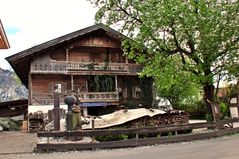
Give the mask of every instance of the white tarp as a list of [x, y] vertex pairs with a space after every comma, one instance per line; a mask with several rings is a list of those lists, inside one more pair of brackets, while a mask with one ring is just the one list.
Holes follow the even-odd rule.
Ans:
[[[95, 128], [105, 128], [123, 124], [129, 121], [130, 121], [146, 116], [154, 117], [153, 116], [161, 114], [165, 114], [167, 112], [157, 109], [149, 109], [141, 108], [139, 109], [134, 109], [120, 110], [110, 114], [100, 116], [95, 119]], [[82, 126], [83, 129], [91, 129], [92, 127], [92, 118], [84, 118], [81, 120], [89, 120], [90, 122], [89, 124], [85, 125]]]

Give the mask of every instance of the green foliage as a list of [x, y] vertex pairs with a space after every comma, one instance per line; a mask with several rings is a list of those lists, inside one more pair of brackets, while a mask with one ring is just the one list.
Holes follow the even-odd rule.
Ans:
[[190, 114], [190, 118], [193, 119], [205, 119], [205, 115], [207, 111], [205, 105], [205, 103], [201, 100], [197, 101], [196, 101], [190, 104], [190, 103], [181, 104], [174, 106], [174, 109], [183, 110], [189, 113]]
[[120, 134], [122, 135], [101, 135], [96, 137], [96, 140], [102, 142], [115, 141], [120, 140], [124, 140], [128, 139], [128, 135], [124, 134]]
[[176, 106], [184, 104], [192, 105], [196, 102], [201, 98], [200, 90], [200, 86], [197, 81], [197, 79], [194, 74], [191, 73], [187, 71], [183, 70], [183, 65], [180, 60], [178, 56], [174, 56], [169, 59], [172, 61], [161, 61], [161, 65], [160, 69], [155, 70], [154, 68], [158, 67], [158, 62], [155, 62], [158, 60], [154, 60], [155, 64], [151, 63], [151, 65], [147, 67], [142, 71], [140, 75], [143, 76], [152, 76], [154, 79], [156, 92], [159, 96], [164, 97], [165, 97], [170, 101], [173, 106]]
[[98, 22], [104, 22], [109, 25], [116, 26], [122, 32], [131, 37], [134, 41], [128, 40], [123, 43], [125, 54], [130, 58], [145, 66], [142, 76], [156, 76], [156, 85], [159, 91], [166, 90], [166, 93], [174, 93], [175, 88], [178, 93], [190, 96], [192, 91], [199, 86], [204, 89], [205, 99], [213, 101], [213, 87], [211, 87], [219, 75], [229, 80], [233, 78], [239, 74], [239, 18], [238, 13], [239, 9], [239, 1], [224, 1], [188, 0], [184, 1], [178, 0], [149, 0], [145, 1], [139, 0], [91, 0], [99, 9], [95, 17]]
[[224, 119], [230, 116], [230, 112], [229, 110], [230, 104], [230, 100], [234, 97], [236, 97], [239, 91], [239, 83], [235, 83], [237, 84], [231, 84], [224, 88], [220, 88], [223, 90], [218, 90], [223, 92], [223, 96], [220, 96], [218, 99], [219, 102], [220, 100], [219, 106], [222, 117]]
[[6, 118], [0, 118], [0, 126], [2, 126], [4, 130], [8, 130], [11, 131], [16, 130], [20, 130], [20, 128], [21, 122], [13, 120], [14, 119]]
[[109, 75], [105, 76], [101, 75], [93, 75], [95, 76], [90, 76], [89, 89], [94, 92], [110, 92], [114, 91], [115, 87], [114, 89], [114, 77]]
[[229, 116], [229, 106], [225, 103], [220, 103], [219, 106], [222, 117], [222, 119], [228, 118]]
[[173, 135], [173, 133], [172, 132], [168, 132], [168, 137], [172, 137]]
[[205, 118], [207, 122], [209, 122], [213, 121], [213, 117], [212, 114], [208, 113], [206, 113]]

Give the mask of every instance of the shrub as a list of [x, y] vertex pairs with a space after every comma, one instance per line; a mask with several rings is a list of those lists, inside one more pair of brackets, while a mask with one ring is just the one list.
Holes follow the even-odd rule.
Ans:
[[220, 111], [222, 115], [222, 119], [224, 119], [228, 117], [229, 117], [229, 106], [225, 103], [220, 103], [219, 105]]
[[120, 134], [122, 135], [102, 135], [98, 136], [95, 138], [97, 141], [104, 142], [111, 141], [124, 140], [128, 139], [128, 135], [124, 134]]

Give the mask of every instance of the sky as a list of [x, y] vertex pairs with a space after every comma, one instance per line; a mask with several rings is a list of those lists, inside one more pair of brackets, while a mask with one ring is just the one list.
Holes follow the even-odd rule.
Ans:
[[12, 69], [8, 63], [4, 58], [37, 45], [61, 36], [84, 28], [94, 24], [94, 16], [97, 10], [97, 8], [87, 0], [0, 0], [1, 9], [0, 10], [0, 18], [2, 22], [4, 28], [10, 45], [10, 49], [6, 50], [0, 50], [0, 68], [7, 69]]

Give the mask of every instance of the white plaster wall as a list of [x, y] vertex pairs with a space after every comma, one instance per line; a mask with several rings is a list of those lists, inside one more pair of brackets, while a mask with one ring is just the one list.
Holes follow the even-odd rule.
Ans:
[[[44, 113], [48, 113], [48, 110], [52, 110], [54, 107], [54, 105], [33, 105], [35, 106], [29, 105], [28, 108], [28, 113], [33, 113], [38, 111], [42, 111]], [[60, 108], [67, 110], [67, 105], [60, 105]]]

